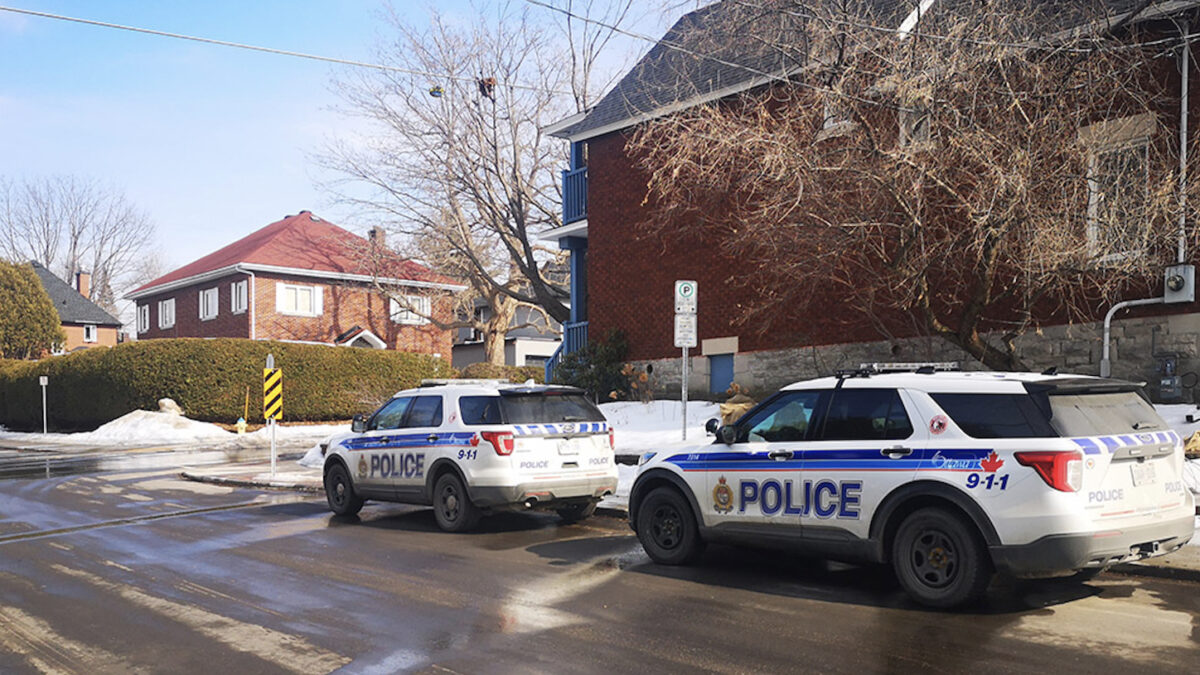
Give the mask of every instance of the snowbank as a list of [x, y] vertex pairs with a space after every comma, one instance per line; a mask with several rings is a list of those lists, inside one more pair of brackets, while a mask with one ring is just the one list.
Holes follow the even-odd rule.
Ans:
[[704, 424], [709, 418], [719, 417], [719, 404], [704, 402], [688, 402], [688, 418], [687, 441], [683, 440], [681, 425], [682, 407], [678, 401], [655, 401], [650, 403], [626, 402], [603, 403], [599, 406], [614, 431], [615, 447], [617, 454], [633, 454], [708, 443], [713, 439], [704, 432]]

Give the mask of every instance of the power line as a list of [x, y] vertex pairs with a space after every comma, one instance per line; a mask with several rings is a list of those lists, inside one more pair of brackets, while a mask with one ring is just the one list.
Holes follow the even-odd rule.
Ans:
[[[88, 19], [0, 5], [1, 11], [113, 29], [234, 48], [337, 64], [425, 77], [435, 80], [448, 80], [478, 85], [479, 78], [435, 73], [413, 69], [332, 57], [196, 36]], [[516, 89], [564, 95], [569, 95], [569, 92], [513, 83], [509, 82], [505, 86]]]

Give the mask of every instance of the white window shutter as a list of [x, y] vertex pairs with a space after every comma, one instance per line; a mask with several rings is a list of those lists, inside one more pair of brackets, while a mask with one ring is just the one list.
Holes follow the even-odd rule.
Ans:
[[313, 306], [314, 314], [318, 316], [323, 315], [323, 287], [319, 286], [313, 286]]
[[283, 313], [285, 306], [285, 285], [280, 282], [276, 282], [276, 312]]
[[205, 317], [205, 310], [206, 290], [200, 290], [198, 297], [198, 312], [199, 318], [204, 319]]

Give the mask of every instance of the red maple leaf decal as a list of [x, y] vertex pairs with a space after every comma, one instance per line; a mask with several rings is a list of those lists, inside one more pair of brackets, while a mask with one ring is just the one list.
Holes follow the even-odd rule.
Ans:
[[985, 459], [981, 460], [981, 466], [984, 471], [993, 473], [1003, 466], [1004, 460], [998, 457], [997, 453], [993, 451]]
[[478, 434], [475, 434], [471, 437], [470, 444], [473, 447], [477, 447], [480, 442], [480, 438]]

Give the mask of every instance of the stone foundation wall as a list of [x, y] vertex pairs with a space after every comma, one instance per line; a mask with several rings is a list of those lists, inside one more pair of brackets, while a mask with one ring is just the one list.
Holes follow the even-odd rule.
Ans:
[[[800, 380], [829, 375], [870, 362], [958, 361], [964, 370], [982, 370], [983, 366], [962, 351], [940, 338], [918, 338], [766, 351], [736, 353], [734, 357], [734, 382], [748, 390], [751, 396], [760, 398], [787, 384]], [[1110, 345], [1112, 377], [1147, 383], [1147, 391], [1156, 402], [1164, 400], [1159, 394], [1161, 356], [1169, 353], [1178, 355], [1178, 374], [1200, 371], [1200, 312], [1113, 321]], [[1102, 352], [1103, 323], [1094, 323], [1047, 327], [1018, 339], [1018, 355], [1035, 371], [1057, 366], [1060, 371], [1088, 375], [1099, 375]], [[639, 366], [652, 365], [655, 397], [679, 399], [681, 392], [681, 362], [676, 358], [634, 362]], [[689, 399], [725, 400], [724, 394], [709, 393], [709, 361], [707, 357], [689, 355]], [[1185, 390], [1182, 398], [1167, 402], [1192, 402], [1192, 392]], [[1188, 376], [1184, 382], [1190, 384], [1194, 378]]]

